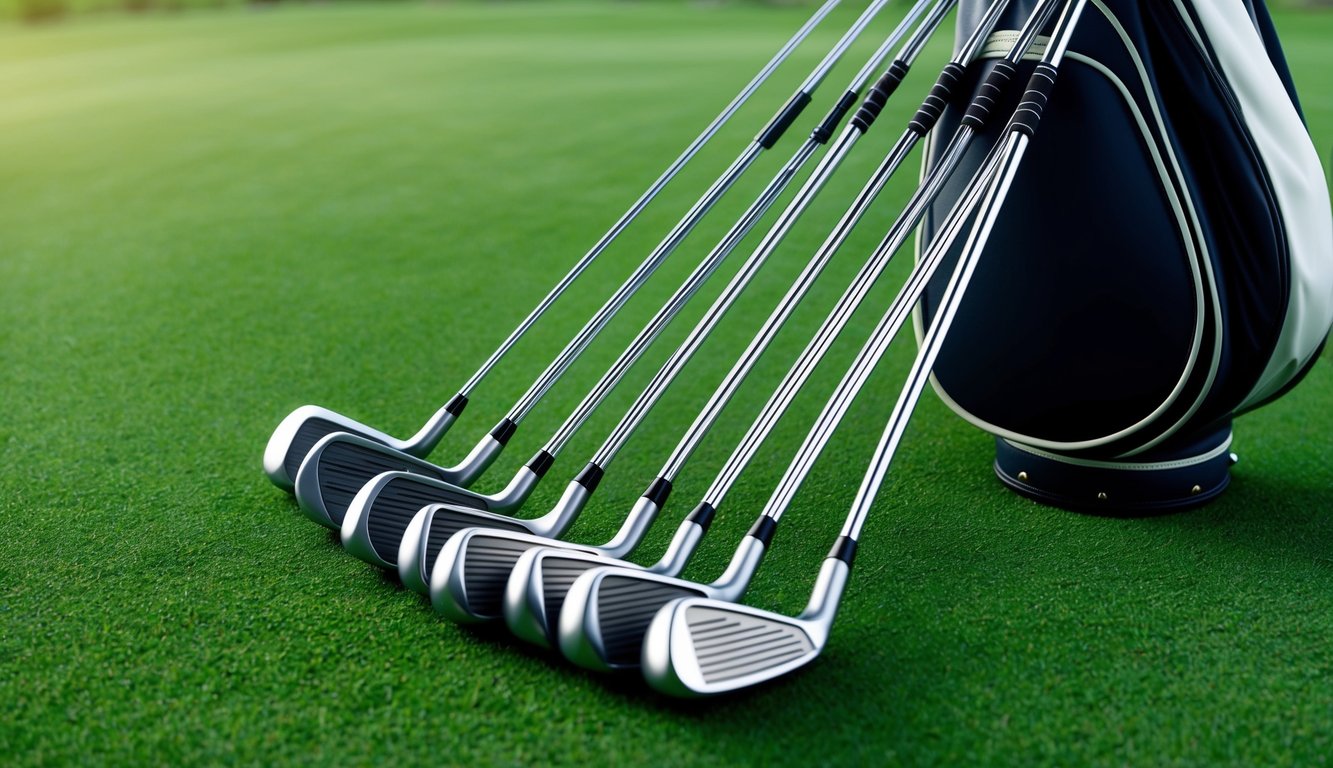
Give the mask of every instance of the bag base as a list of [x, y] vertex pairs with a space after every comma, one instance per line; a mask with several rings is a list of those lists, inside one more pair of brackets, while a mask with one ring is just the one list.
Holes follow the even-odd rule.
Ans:
[[1123, 461], [1092, 461], [1033, 448], [997, 437], [994, 470], [1001, 481], [1012, 490], [1041, 503], [1081, 512], [1114, 516], [1144, 516], [1176, 512], [1200, 506], [1219, 496], [1230, 483], [1230, 469], [1238, 460], [1230, 451], [1231, 429], [1229, 422], [1172, 451]]

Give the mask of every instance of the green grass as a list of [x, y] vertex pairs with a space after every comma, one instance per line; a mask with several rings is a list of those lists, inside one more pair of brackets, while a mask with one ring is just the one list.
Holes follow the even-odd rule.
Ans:
[[[392, 581], [349, 557], [260, 474], [259, 457], [270, 431], [293, 406], [317, 401], [405, 435], [448, 396], [546, 289], [805, 16], [805, 9], [652, 3], [324, 5], [78, 21], [40, 28], [0, 27], [0, 523], [0, 760], [13, 766], [67, 763], [694, 764], [1326, 764], [1333, 749], [1333, 439], [1333, 374], [1326, 358], [1291, 396], [1238, 422], [1235, 482], [1224, 498], [1199, 512], [1131, 522], [1073, 515], [1014, 498], [991, 477], [989, 440], [927, 397], [865, 533], [859, 565], [828, 651], [811, 670], [756, 692], [700, 705], [662, 701], [634, 679], [590, 676], [492, 633], [448, 626]], [[496, 420], [608, 291], [794, 85], [855, 9], [844, 9], [702, 155], [483, 386], [438, 455], [455, 457]], [[747, 602], [795, 613], [846, 509], [913, 348], [897, 346], [799, 497]], [[573, 538], [602, 541], [653, 474], [688, 418], [822, 233], [804, 225], [619, 458]], [[873, 238], [858, 233], [679, 481], [678, 511], [695, 500]], [[731, 498], [688, 576], [714, 579], [872, 317], [862, 316]], [[530, 455], [689, 266], [673, 260], [526, 422], [494, 476], [506, 476]], [[1313, 133], [1324, 157], [1333, 141], [1333, 15], [1293, 14], [1279, 19]], [[705, 304], [697, 301], [573, 442], [532, 508], [548, 505]], [[829, 221], [892, 138], [872, 135], [809, 218]], [[695, 238], [712, 243], [786, 151], [764, 160]], [[886, 222], [910, 190], [904, 180], [885, 194], [872, 215]], [[871, 46], [857, 46], [826, 88], [840, 87]], [[670, 536], [674, 513], [643, 548], [649, 559]]]

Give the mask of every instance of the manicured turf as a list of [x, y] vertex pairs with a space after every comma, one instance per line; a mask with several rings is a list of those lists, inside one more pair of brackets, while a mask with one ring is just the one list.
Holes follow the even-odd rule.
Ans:
[[[317, 401], [405, 436], [455, 389], [507, 331], [805, 17], [803, 8], [661, 3], [442, 4], [326, 5], [77, 20], [40, 28], [0, 27], [0, 522], [0, 761], [13, 766], [66, 763], [693, 764], [1327, 764], [1333, 719], [1333, 374], [1326, 358], [1290, 397], [1238, 422], [1236, 479], [1224, 498], [1201, 511], [1143, 521], [1089, 518], [1031, 504], [1002, 490], [989, 471], [990, 441], [927, 397], [867, 529], [856, 573], [826, 656], [800, 675], [753, 693], [704, 704], [677, 704], [648, 693], [636, 677], [600, 678], [518, 646], [503, 634], [445, 624], [392, 580], [349, 557], [259, 473], [267, 435], [293, 406]], [[490, 427], [592, 309], [794, 86], [857, 9], [842, 9], [483, 386], [436, 456], [456, 457]], [[845, 511], [913, 348], [897, 349], [801, 493], [747, 601], [796, 613]], [[604, 540], [827, 224], [804, 225], [613, 466], [600, 496], [570, 535], [587, 542]], [[875, 236], [859, 233], [679, 482], [671, 511], [638, 558], [653, 559]], [[873, 317], [863, 316], [732, 497], [688, 575], [714, 579]], [[675, 259], [526, 422], [493, 477], [506, 477], [529, 457], [690, 265]], [[1279, 18], [1314, 135], [1324, 157], [1333, 141], [1333, 16], [1309, 14]], [[547, 507], [704, 305], [697, 301], [568, 449], [531, 508]], [[809, 220], [829, 222], [897, 130], [869, 137]], [[711, 243], [791, 148], [786, 143], [748, 177], [693, 242]], [[864, 41], [832, 77], [821, 101], [830, 101], [872, 47]], [[873, 214], [886, 223], [910, 189], [906, 178], [883, 197]], [[941, 62], [948, 44], [936, 40], [927, 60]]]

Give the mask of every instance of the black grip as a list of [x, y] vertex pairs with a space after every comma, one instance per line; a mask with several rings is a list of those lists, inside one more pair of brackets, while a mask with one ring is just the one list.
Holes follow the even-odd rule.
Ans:
[[964, 67], [956, 62], [952, 62], [945, 66], [933, 87], [909, 123], [909, 129], [922, 138], [932, 130], [951, 98], [955, 89], [965, 73]]
[[1016, 67], [1008, 61], [1000, 60], [995, 62], [994, 67], [978, 90], [960, 123], [976, 131], [980, 131], [988, 120], [992, 111], [999, 103], [1000, 99], [1017, 72]]
[[714, 507], [707, 502], [700, 502], [698, 506], [687, 516], [687, 520], [696, 524], [706, 533], [710, 526], [716, 511]]
[[657, 477], [644, 493], [642, 497], [648, 499], [653, 502], [658, 509], [661, 509], [665, 504], [672, 489], [672, 483], [667, 478], [661, 477]]
[[827, 557], [838, 559], [845, 563], [850, 567], [853, 563], [857, 549], [857, 541], [851, 537], [845, 536], [839, 536]]
[[573, 480], [580, 484], [590, 493], [596, 490], [604, 475], [604, 470], [599, 466], [594, 463], [589, 462], [581, 472]]
[[459, 393], [454, 396], [445, 406], [445, 411], [456, 417], [460, 416], [467, 405], [469, 401], [466, 395]]
[[795, 94], [760, 133], [755, 140], [764, 149], [771, 149], [810, 102], [812, 97], [804, 91], [800, 91]]
[[835, 130], [847, 113], [856, 103], [860, 95], [855, 91], [850, 90], [845, 92], [819, 125], [813, 130], [810, 136], [811, 140], [824, 144], [831, 138]]
[[1035, 132], [1056, 81], [1057, 71], [1055, 67], [1042, 63], [1037, 66], [1028, 82], [1027, 88], [1008, 125], [1008, 130], [1019, 132], [1031, 138]]
[[749, 536], [758, 540], [766, 547], [770, 544], [774, 533], [776, 529], [776, 521], [771, 517], [766, 515], [759, 518], [747, 534]]
[[517, 430], [517, 423], [506, 417], [499, 422], [489, 435], [502, 446], [506, 445], [509, 440]]
[[901, 83], [908, 71], [908, 64], [896, 59], [868, 92], [866, 98], [851, 120], [851, 125], [855, 126], [861, 133], [865, 133], [878, 117], [887, 101]]
[[539, 478], [544, 476], [554, 463], [554, 456], [550, 453], [544, 450], [540, 450], [526, 465], [529, 470]]

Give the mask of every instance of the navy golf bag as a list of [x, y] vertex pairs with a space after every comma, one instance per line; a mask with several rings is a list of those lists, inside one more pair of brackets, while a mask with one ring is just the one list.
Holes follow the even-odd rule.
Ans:
[[[1079, 24], [1041, 126], [1010, 191], [934, 370], [932, 384], [958, 415], [997, 437], [996, 472], [1006, 485], [1037, 500], [1072, 508], [1139, 514], [1190, 506], [1213, 498], [1226, 487], [1233, 462], [1231, 418], [1283, 395], [1316, 363], [1333, 321], [1333, 219], [1321, 162], [1305, 127], [1289, 73], [1262, 0], [1091, 0]], [[938, 127], [926, 158], [931, 164], [960, 121], [961, 109], [1011, 42], [1035, 0], [1014, 0]], [[924, 221], [916, 247], [924, 247], [1005, 125], [993, 120]], [[929, 323], [962, 245], [956, 245], [918, 307], [917, 328]], [[986, 0], [960, 0], [959, 40], [975, 27]], [[1019, 99], [1015, 91], [999, 111], [1008, 115]], [[1015, 82], [1024, 82], [1035, 62], [1028, 62]]]

